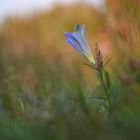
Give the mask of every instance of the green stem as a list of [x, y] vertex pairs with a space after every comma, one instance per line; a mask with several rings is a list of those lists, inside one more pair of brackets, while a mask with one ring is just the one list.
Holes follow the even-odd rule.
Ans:
[[108, 87], [105, 85], [107, 85], [104, 81], [103, 77], [104, 73], [104, 69], [102, 67], [99, 71], [100, 80], [102, 85], [105, 92], [106, 98], [107, 96], [108, 104], [108, 111], [110, 115], [112, 112], [112, 104], [110, 94], [108, 90]]

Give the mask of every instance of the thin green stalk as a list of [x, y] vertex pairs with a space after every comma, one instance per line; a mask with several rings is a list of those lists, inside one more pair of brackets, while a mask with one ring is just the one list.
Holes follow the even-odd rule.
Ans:
[[[99, 71], [99, 75], [100, 79], [102, 85], [106, 96], [108, 101], [108, 111], [110, 115], [112, 112], [112, 104], [110, 94], [108, 90], [107, 83], [106, 84], [103, 77], [105, 76], [103, 76], [105, 72], [103, 68], [102, 67]], [[104, 77], [106, 78], [106, 76]], [[106, 81], [107, 81], [108, 80], [106, 80]]]

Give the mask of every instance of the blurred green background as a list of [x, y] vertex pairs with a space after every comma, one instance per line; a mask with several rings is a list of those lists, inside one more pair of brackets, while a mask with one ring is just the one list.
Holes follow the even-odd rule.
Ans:
[[[106, 0], [104, 6], [97, 9], [91, 5], [83, 3], [79, 3], [71, 5], [56, 5], [53, 9], [34, 14], [28, 17], [9, 17], [0, 25], [0, 139], [3, 140], [91, 140], [95, 139], [100, 140], [104, 139], [111, 140], [139, 140], [140, 124], [140, 36], [140, 0]], [[95, 71], [84, 65], [87, 61], [76, 52], [70, 45], [65, 42], [64, 32], [67, 31], [73, 32], [75, 23], [85, 24], [87, 37], [92, 50], [94, 50], [94, 43], [98, 43], [102, 53], [104, 62], [113, 57], [106, 67], [111, 76], [111, 88], [113, 95], [113, 114], [108, 118], [106, 111], [101, 107], [102, 101], [94, 100], [92, 96], [104, 95], [102, 87]]]

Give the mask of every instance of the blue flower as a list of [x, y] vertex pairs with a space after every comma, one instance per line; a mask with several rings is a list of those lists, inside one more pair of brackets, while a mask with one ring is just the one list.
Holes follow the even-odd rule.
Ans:
[[95, 64], [95, 61], [91, 50], [85, 36], [85, 28], [83, 24], [82, 28], [79, 24], [76, 24], [75, 29], [76, 30], [72, 33], [68, 32], [64, 32], [64, 34], [66, 37], [66, 42], [67, 42], [71, 45], [72, 45], [73, 48], [81, 54], [85, 56], [92, 64]]

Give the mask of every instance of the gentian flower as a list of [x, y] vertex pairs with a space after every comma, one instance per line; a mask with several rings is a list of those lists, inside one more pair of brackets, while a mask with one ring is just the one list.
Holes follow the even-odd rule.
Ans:
[[81, 54], [85, 56], [90, 62], [91, 64], [95, 65], [95, 60], [93, 56], [92, 52], [86, 39], [85, 32], [85, 28], [83, 24], [82, 28], [79, 24], [76, 24], [75, 29], [76, 30], [72, 33], [68, 32], [65, 32], [64, 35], [65, 35], [67, 40], [65, 41], [67, 42], [71, 45], [72, 45], [73, 48]]
[[110, 115], [112, 112], [112, 101], [110, 91], [110, 77], [108, 71], [106, 71], [104, 67], [111, 59], [109, 59], [104, 65], [102, 59], [102, 54], [97, 44], [95, 44], [95, 50], [94, 48], [95, 54], [94, 52], [95, 56], [94, 58], [91, 50], [86, 39], [85, 34], [85, 28], [83, 24], [82, 28], [78, 23], [75, 27], [75, 31], [73, 33], [67, 32], [64, 33], [64, 34], [66, 37], [66, 42], [67, 42], [77, 51], [81, 54], [83, 55], [90, 61], [91, 65], [85, 64], [87, 65], [95, 70], [100, 78], [101, 83], [103, 87], [106, 97], [102, 97], [108, 101], [108, 105], [106, 107]]

